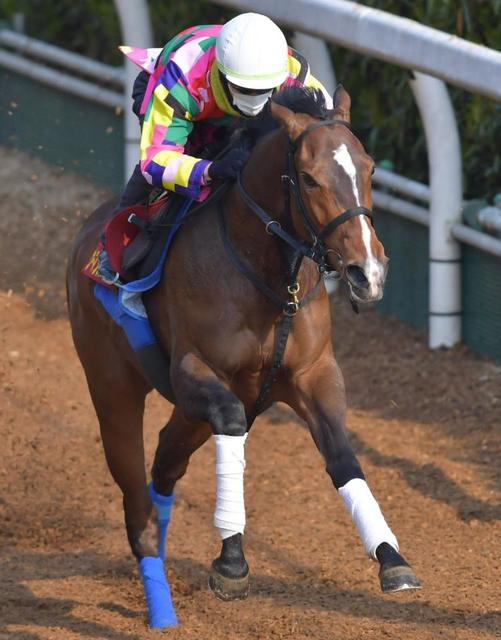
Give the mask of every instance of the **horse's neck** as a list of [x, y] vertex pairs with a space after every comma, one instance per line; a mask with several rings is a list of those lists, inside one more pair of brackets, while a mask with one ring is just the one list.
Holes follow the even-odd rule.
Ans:
[[[284, 263], [282, 241], [266, 232], [263, 222], [245, 205], [236, 187], [231, 195], [231, 213], [227, 217], [227, 226], [232, 243], [256, 274], [266, 281], [271, 286], [280, 286], [286, 277], [286, 271]], [[287, 231], [294, 235], [285, 205], [286, 194], [281, 176], [284, 174], [286, 157], [286, 140], [284, 135], [277, 131], [256, 147], [247, 164], [242, 177], [243, 186], [262, 208]], [[316, 273], [315, 266], [306, 261], [301, 270], [303, 281], [311, 281], [312, 273]]]
[[279, 131], [275, 131], [259, 144], [252, 153], [243, 174], [243, 182], [246, 189], [257, 202], [276, 220], [283, 226], [288, 226], [288, 221], [284, 219], [284, 197], [285, 191], [281, 176], [285, 173], [286, 149], [286, 137]]

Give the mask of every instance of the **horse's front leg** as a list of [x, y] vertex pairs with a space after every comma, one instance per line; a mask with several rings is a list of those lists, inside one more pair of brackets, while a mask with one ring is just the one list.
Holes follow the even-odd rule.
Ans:
[[244, 450], [247, 433], [247, 424], [244, 406], [240, 401], [202, 360], [193, 354], [187, 354], [179, 362], [172, 373], [176, 398], [180, 407], [188, 419], [202, 420], [210, 424], [216, 452], [216, 504], [214, 516], [214, 523], [219, 532], [222, 542], [221, 555], [213, 561], [209, 576], [209, 586], [218, 598], [225, 600], [245, 599], [249, 590], [249, 568], [244, 556], [242, 546], [242, 538], [245, 526], [244, 483], [245, 455]]
[[353, 520], [368, 556], [381, 564], [379, 573], [382, 592], [390, 592], [413, 588], [420, 588], [420, 584], [411, 568], [399, 552], [397, 539], [387, 524], [379, 506], [368, 486], [360, 465], [350, 445], [345, 427], [346, 405], [344, 386], [341, 372], [333, 356], [329, 354], [309, 368], [294, 376], [294, 387], [292, 399], [289, 404], [308, 424], [315, 443], [326, 461], [326, 469]]

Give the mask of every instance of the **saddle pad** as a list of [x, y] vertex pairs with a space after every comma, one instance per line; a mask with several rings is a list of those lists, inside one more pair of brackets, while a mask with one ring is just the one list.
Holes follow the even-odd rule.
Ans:
[[124, 292], [96, 283], [94, 290], [94, 296], [114, 321], [123, 329], [128, 341], [136, 356], [145, 377], [156, 390], [169, 401], [174, 402], [174, 394], [170, 382], [170, 361], [159, 345], [146, 315], [135, 313], [123, 304]]

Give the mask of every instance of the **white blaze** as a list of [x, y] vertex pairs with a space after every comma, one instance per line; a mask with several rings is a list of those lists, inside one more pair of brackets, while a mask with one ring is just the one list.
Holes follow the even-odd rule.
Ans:
[[357, 206], [360, 206], [360, 201], [358, 189], [356, 181], [356, 169], [350, 154], [345, 143], [342, 144], [342, 145], [333, 151], [333, 155], [334, 161], [338, 163], [343, 169], [351, 180], [353, 191], [356, 201]]
[[[358, 216], [361, 226], [363, 243], [365, 247], [367, 256], [364, 268], [365, 274], [370, 284], [371, 294], [375, 295], [380, 286], [383, 270], [382, 266], [372, 253], [371, 242], [371, 231], [365, 216]], [[359, 193], [357, 183], [357, 172], [351, 156], [345, 143], [343, 143], [337, 149], [333, 150], [333, 158], [335, 162], [341, 166], [351, 181], [353, 192], [357, 206], [361, 206]]]

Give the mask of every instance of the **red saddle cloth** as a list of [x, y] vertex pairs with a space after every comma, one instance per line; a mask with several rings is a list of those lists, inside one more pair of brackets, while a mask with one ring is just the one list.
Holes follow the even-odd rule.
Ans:
[[82, 269], [83, 274], [97, 282], [109, 286], [113, 286], [103, 280], [98, 271], [98, 260], [101, 252], [104, 248], [108, 255], [110, 265], [116, 272], [121, 273], [123, 251], [141, 230], [139, 226], [129, 220], [132, 213], [146, 222], [152, 219], [159, 210], [167, 201], [168, 195], [162, 197], [149, 205], [135, 205], [124, 209], [115, 214], [105, 225], [101, 238], [105, 237], [105, 243], [100, 239], [89, 260]]

